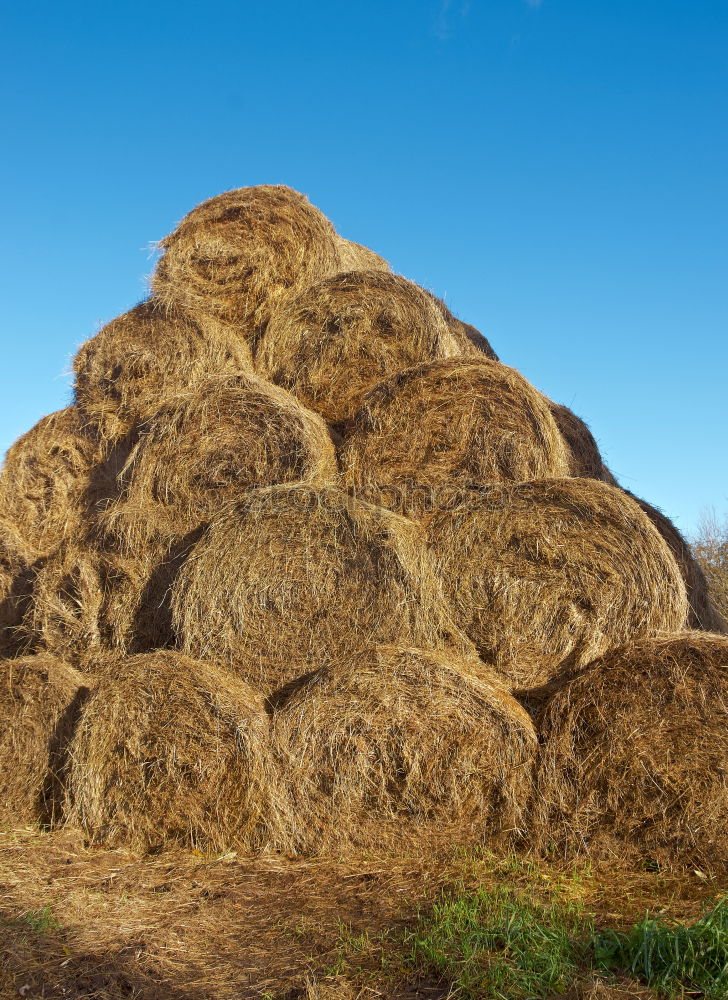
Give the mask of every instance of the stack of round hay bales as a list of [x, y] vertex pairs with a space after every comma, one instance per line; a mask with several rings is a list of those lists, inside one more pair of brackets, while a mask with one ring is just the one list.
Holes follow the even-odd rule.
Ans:
[[282, 185], [233, 190], [197, 206], [163, 242], [150, 298], [103, 327], [75, 356], [75, 402], [37, 425], [10, 449], [0, 479], [0, 715], [0, 785], [13, 822], [78, 823], [90, 839], [153, 851], [172, 843], [212, 850], [336, 851], [441, 837], [460, 842], [504, 841], [604, 853], [644, 837], [647, 852], [711, 865], [725, 848], [715, 829], [726, 827], [726, 644], [722, 628], [688, 545], [661, 512], [618, 488], [587, 425], [500, 362], [487, 340], [430, 292], [393, 273], [383, 257], [343, 237], [304, 196]]

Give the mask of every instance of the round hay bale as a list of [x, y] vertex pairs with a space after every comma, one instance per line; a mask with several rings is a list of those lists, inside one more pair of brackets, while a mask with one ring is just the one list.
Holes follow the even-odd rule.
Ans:
[[266, 376], [290, 391], [306, 405], [332, 423], [339, 423], [354, 416], [367, 392], [388, 376], [424, 361], [458, 355], [461, 351], [431, 297], [416, 285], [399, 276], [375, 271], [355, 271], [334, 276], [312, 287], [282, 307], [274, 316], [258, 346], [255, 364]]
[[477, 486], [494, 482], [530, 480], [568, 476], [568, 460], [563, 441], [542, 397], [516, 370], [481, 357], [432, 361], [393, 376], [370, 392], [347, 431], [340, 455], [344, 484], [362, 498], [416, 518], [447, 507], [462, 486]]
[[290, 798], [288, 826], [296, 849], [313, 853], [337, 845], [379, 845], [422, 833], [424, 828], [455, 831], [459, 840], [470, 841], [516, 832], [531, 794], [538, 739], [530, 719], [500, 681], [483, 668], [438, 652], [399, 647], [378, 647], [361, 651], [306, 677], [273, 713], [272, 732], [273, 747], [288, 784]]
[[690, 632], [642, 640], [616, 649], [596, 661], [552, 696], [539, 719], [543, 749], [539, 772], [534, 829], [535, 840], [569, 854], [583, 852], [624, 857], [627, 850], [661, 861], [725, 866], [728, 855], [728, 637]]
[[0, 474], [0, 505], [4, 518], [14, 524], [29, 546], [41, 554], [49, 552], [65, 538], [74, 536], [82, 522], [86, 495], [92, 484], [93, 471], [104, 456], [99, 441], [89, 430], [78, 408], [71, 406], [43, 418], [10, 447]]
[[391, 272], [390, 266], [386, 260], [365, 246], [339, 237], [338, 245], [339, 255], [339, 264], [338, 271], [343, 272], [361, 270], [369, 270], [387, 272]]
[[683, 580], [669, 548], [638, 505], [617, 488], [591, 479], [562, 479], [489, 486], [465, 496], [457, 508], [435, 516], [427, 530], [456, 622], [474, 643], [484, 661], [503, 673], [517, 690], [533, 688], [569, 674], [605, 652], [628, 641], [683, 628], [688, 612]]
[[668, 545], [678, 565], [685, 584], [689, 606], [688, 625], [690, 629], [721, 633], [728, 633], [728, 625], [714, 606], [711, 600], [708, 583], [702, 569], [694, 557], [690, 546], [674, 524], [662, 511], [626, 490], [624, 492], [638, 504], [652, 522]]
[[356, 500], [335, 489], [317, 489], [301, 484], [263, 489], [250, 493], [234, 510], [212, 523], [180, 569], [172, 591], [172, 616], [180, 646], [188, 655], [227, 663], [245, 679], [269, 692], [313, 669], [337, 661], [372, 643], [401, 643], [426, 648], [441, 648], [450, 641], [471, 649], [454, 631], [421, 530], [413, 523], [387, 511]]
[[604, 463], [597, 444], [587, 424], [568, 408], [547, 399], [547, 404], [567, 447], [569, 462], [569, 474], [573, 477], [583, 477], [597, 479], [617, 486], [616, 481]]
[[19, 647], [18, 629], [26, 610], [28, 598], [32, 588], [33, 573], [32, 567], [38, 555], [23, 540], [14, 525], [0, 518], [0, 659], [14, 655]]
[[129, 432], [135, 423], [142, 423], [155, 415], [163, 401], [189, 389], [209, 376], [232, 375], [252, 369], [252, 357], [248, 344], [230, 329], [213, 321], [199, 322], [177, 309], [165, 309], [155, 298], [142, 303], [103, 327], [99, 333], [82, 345], [74, 360], [75, 384], [75, 402], [104, 438], [115, 440]]
[[60, 821], [65, 808], [68, 747], [81, 706], [88, 693], [83, 676], [63, 661], [50, 654], [0, 661], [0, 806], [2, 821], [17, 825], [23, 823], [39, 823], [49, 826]]
[[151, 543], [185, 536], [240, 499], [250, 488], [299, 481], [326, 483], [335, 481], [338, 475], [334, 446], [325, 423], [317, 415], [301, 407], [287, 392], [252, 375], [205, 380], [187, 392], [165, 402], [155, 417], [144, 426], [122, 476], [122, 489], [118, 500], [111, 503], [99, 518], [104, 541], [132, 553]]
[[208, 663], [197, 662], [172, 651], [158, 651], [108, 663], [98, 676], [72, 743], [70, 779], [75, 815], [92, 841], [126, 845], [145, 851], [176, 843], [212, 852], [238, 847], [248, 851], [263, 846], [267, 840], [266, 817], [276, 781], [269, 745], [269, 724], [262, 699], [245, 683]]
[[252, 339], [264, 329], [273, 311], [281, 302], [339, 270], [339, 239], [330, 221], [301, 194], [283, 185], [263, 185], [232, 190], [205, 201], [192, 210], [160, 245], [163, 250], [152, 281], [153, 292], [167, 306], [179, 305], [195, 316], [210, 316], [231, 324], [243, 338]]
[[460, 320], [452, 313], [443, 301], [431, 292], [426, 292], [435, 303], [446, 323], [451, 333], [455, 338], [460, 348], [460, 352], [463, 356], [480, 357], [484, 356], [489, 359], [495, 361], [499, 359], [486, 337], [475, 327]]

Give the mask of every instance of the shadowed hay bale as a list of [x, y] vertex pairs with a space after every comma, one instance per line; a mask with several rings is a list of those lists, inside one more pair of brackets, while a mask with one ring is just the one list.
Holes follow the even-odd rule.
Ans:
[[206, 850], [225, 850], [235, 846], [249, 850], [263, 846], [267, 837], [264, 815], [276, 784], [269, 745], [269, 724], [262, 700], [249, 686], [209, 663], [198, 662], [171, 651], [160, 651], [112, 662], [99, 674], [72, 743], [70, 778], [75, 815], [93, 841], [130, 845], [144, 851], [175, 842]]
[[338, 245], [339, 257], [338, 270], [342, 272], [361, 270], [369, 270], [391, 272], [390, 266], [386, 260], [365, 246], [339, 237]]
[[33, 574], [31, 567], [38, 556], [23, 540], [14, 525], [0, 518], [0, 658], [14, 655], [18, 647], [17, 629], [26, 610], [27, 600], [31, 590]]
[[713, 605], [710, 596], [708, 584], [702, 569], [694, 557], [690, 546], [672, 522], [663, 512], [637, 497], [629, 491], [625, 490], [628, 496], [635, 500], [657, 529], [669, 547], [680, 569], [686, 588], [689, 607], [688, 624], [689, 628], [711, 632], [728, 633], [728, 625]]
[[134, 552], [151, 541], [182, 537], [207, 522], [251, 488], [303, 480], [317, 484], [335, 481], [338, 474], [333, 443], [323, 419], [300, 406], [289, 394], [253, 375], [208, 380], [167, 402], [144, 427], [122, 477], [122, 494], [100, 517], [103, 536], [124, 550]]
[[434, 517], [427, 531], [457, 623], [475, 644], [483, 660], [507, 676], [515, 688], [529, 689], [566, 675], [610, 649], [627, 641], [683, 628], [687, 614], [685, 587], [669, 548], [641, 509], [619, 489], [590, 479], [563, 479], [489, 486], [464, 497], [460, 506]]
[[419, 365], [394, 376], [370, 392], [347, 431], [340, 453], [344, 484], [364, 499], [415, 517], [445, 508], [459, 488], [509, 480], [521, 481], [568, 476], [568, 461], [563, 441], [542, 397], [516, 370], [483, 358], [463, 358], [441, 360]]
[[597, 444], [587, 424], [565, 406], [547, 400], [550, 411], [565, 442], [569, 459], [569, 476], [592, 478], [616, 485], [616, 481], [604, 463]]
[[371, 845], [417, 834], [424, 826], [447, 827], [461, 840], [478, 840], [515, 831], [531, 792], [538, 739], [530, 719], [501, 682], [486, 669], [441, 653], [407, 648], [379, 647], [354, 654], [305, 678], [273, 714], [272, 735], [274, 750], [290, 787], [290, 825], [296, 849], [315, 852], [334, 844]]
[[195, 316], [210, 316], [232, 324], [244, 338], [253, 338], [265, 327], [273, 311], [281, 302], [339, 270], [339, 239], [330, 221], [301, 194], [283, 185], [262, 185], [232, 190], [205, 201], [192, 210], [160, 245], [164, 252], [158, 263], [152, 284], [154, 293], [166, 305], [180, 305]]
[[179, 572], [172, 593], [172, 617], [182, 650], [191, 655], [230, 664], [241, 676], [269, 692], [314, 668], [335, 662], [372, 643], [400, 643], [433, 649], [452, 642], [471, 650], [463, 638], [456, 636], [421, 532], [415, 524], [382, 509], [356, 500], [336, 490], [297, 485], [264, 489], [253, 492], [231, 512], [211, 524]]
[[114, 440], [128, 432], [136, 424], [152, 418], [167, 398], [188, 390], [206, 377], [243, 372], [252, 368], [252, 358], [248, 344], [230, 329], [213, 321], [199, 323], [179, 310], [164, 308], [154, 299], [142, 303], [105, 326], [79, 350], [74, 361], [76, 403], [104, 437]]
[[535, 836], [542, 845], [553, 843], [560, 851], [624, 856], [626, 848], [659, 860], [725, 865], [728, 854], [728, 637], [693, 632], [644, 640], [615, 650], [598, 660], [554, 694], [541, 715], [540, 728], [544, 746], [539, 771]]
[[436, 304], [450, 331], [457, 341], [460, 348], [460, 353], [464, 356], [482, 357], [483, 355], [490, 360], [498, 361], [499, 359], [486, 337], [475, 327], [460, 320], [452, 313], [442, 300], [427, 290], [427, 293]]
[[255, 365], [268, 377], [294, 394], [306, 405], [334, 424], [353, 417], [367, 392], [389, 375], [427, 360], [458, 355], [461, 350], [431, 297], [416, 285], [399, 276], [373, 271], [359, 271], [337, 275], [312, 287], [277, 311], [258, 346]]
[[49, 552], [65, 538], [76, 534], [82, 521], [83, 498], [91, 486], [93, 470], [103, 457], [98, 440], [90, 433], [78, 408], [71, 406], [43, 418], [10, 447], [0, 475], [0, 506], [4, 518], [13, 523], [29, 545], [40, 553]]
[[88, 692], [82, 675], [67, 664], [53, 656], [47, 654], [0, 661], [0, 812], [3, 822], [51, 824], [60, 820], [64, 805], [68, 744], [82, 703]]

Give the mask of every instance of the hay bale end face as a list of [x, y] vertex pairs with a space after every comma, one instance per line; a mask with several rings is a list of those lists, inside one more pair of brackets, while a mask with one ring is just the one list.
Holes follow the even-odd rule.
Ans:
[[316, 489], [303, 485], [271, 487], [253, 492], [231, 512], [211, 524], [177, 575], [172, 594], [173, 621], [181, 648], [189, 655], [227, 663], [244, 678], [268, 693], [309, 671], [338, 660], [374, 643], [402, 643], [427, 648], [441, 648], [450, 642], [471, 652], [469, 643], [454, 631], [422, 532], [414, 523], [380, 508], [356, 500], [335, 489]]
[[0, 661], [0, 815], [3, 821], [14, 824], [37, 823], [49, 826], [61, 821], [66, 804], [66, 784], [68, 764], [68, 745], [82, 705], [88, 692], [83, 676], [66, 663], [50, 654]]
[[261, 699], [248, 685], [207, 663], [197, 662], [172, 651], [161, 651], [111, 662], [95, 680], [94, 689], [86, 705], [72, 745], [70, 777], [75, 816], [93, 841], [148, 850], [175, 843], [216, 852], [235, 847], [253, 851], [265, 843], [269, 835], [266, 824], [267, 804], [274, 792], [276, 781], [269, 748], [268, 719]]
[[443, 301], [432, 293], [427, 291], [441, 313], [451, 333], [458, 343], [462, 355], [468, 357], [485, 357], [490, 360], [498, 361], [499, 359], [486, 337], [475, 327], [457, 318], [450, 310]]
[[475, 644], [483, 660], [504, 674], [515, 689], [533, 688], [574, 672], [601, 654], [628, 641], [683, 628], [687, 617], [687, 599], [679, 569], [665, 542], [640, 508], [619, 489], [590, 479], [563, 479], [489, 486], [464, 496], [459, 507], [435, 516], [428, 527], [428, 535], [456, 623]]
[[152, 418], [167, 398], [186, 391], [209, 376], [232, 375], [252, 370], [252, 358], [249, 345], [231, 329], [211, 320], [199, 322], [177, 309], [166, 309], [153, 299], [142, 303], [105, 326], [78, 351], [74, 361], [76, 403], [105, 439], [115, 440], [129, 432], [135, 423], [140, 423]]
[[568, 462], [563, 440], [540, 393], [513, 369], [481, 357], [440, 360], [419, 365], [388, 379], [368, 394], [361, 409], [349, 426], [340, 453], [344, 484], [358, 496], [412, 517], [420, 517], [447, 507], [463, 486], [478, 486], [500, 481], [520, 481], [567, 476]]
[[240, 499], [250, 489], [267, 485], [300, 481], [315, 483], [333, 483], [338, 475], [334, 447], [328, 429], [320, 417], [300, 406], [289, 394], [254, 375], [209, 379], [165, 404], [143, 430], [122, 476], [121, 495], [98, 517], [105, 542], [131, 554], [149, 543], [182, 538]]
[[273, 712], [272, 735], [274, 750], [289, 787], [288, 825], [296, 849], [311, 852], [354, 845], [373, 847], [447, 829], [463, 842], [477, 842], [515, 832], [531, 794], [537, 739], [530, 719], [499, 681], [482, 668], [441, 653], [398, 647], [379, 647], [360, 652], [314, 673], [294, 688], [288, 699]]
[[343, 272], [361, 270], [370, 270], [390, 273], [391, 269], [386, 260], [366, 246], [339, 237], [338, 245], [339, 255], [339, 262], [338, 271]]
[[552, 843], [560, 853], [624, 857], [625, 851], [667, 863], [725, 866], [728, 844], [728, 637], [691, 632], [630, 643], [600, 658], [551, 697], [541, 716], [539, 726], [544, 746], [539, 771], [533, 837], [542, 848]]
[[616, 480], [604, 463], [596, 441], [587, 424], [567, 407], [547, 400], [547, 404], [566, 445], [569, 462], [569, 474], [573, 477], [586, 477], [617, 485]]
[[283, 185], [263, 185], [232, 190], [212, 198], [193, 209], [161, 244], [163, 252], [152, 281], [153, 293], [167, 306], [179, 305], [193, 315], [214, 317], [232, 325], [242, 337], [252, 340], [265, 328], [273, 311], [284, 301], [339, 270], [339, 239], [330, 221], [301, 194]]
[[291, 392], [306, 405], [335, 425], [354, 416], [367, 392], [392, 373], [435, 358], [457, 356], [460, 350], [442, 315], [430, 296], [416, 285], [399, 276], [375, 271], [359, 271], [337, 275], [310, 288], [276, 313], [258, 346], [255, 363], [262, 373]]

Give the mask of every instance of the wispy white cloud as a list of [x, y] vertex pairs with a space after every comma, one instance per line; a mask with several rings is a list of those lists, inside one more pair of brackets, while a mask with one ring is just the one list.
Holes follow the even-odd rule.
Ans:
[[526, 2], [529, 7], [536, 8], [540, 7], [544, 0], [526, 0]]
[[464, 20], [470, 13], [472, 6], [471, 0], [462, 0], [456, 5], [454, 0], [440, 0], [440, 5], [432, 25], [432, 33], [441, 41], [446, 41], [451, 37], [453, 29], [452, 22], [453, 18]]

